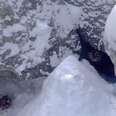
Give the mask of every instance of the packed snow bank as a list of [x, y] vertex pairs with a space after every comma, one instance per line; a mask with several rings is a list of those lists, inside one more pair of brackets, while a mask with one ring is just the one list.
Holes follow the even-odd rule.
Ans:
[[45, 81], [44, 85], [42, 89], [42, 92], [40, 96], [39, 95], [23, 108], [22, 107], [22, 111], [19, 111], [17, 116], [115, 116], [116, 114], [116, 107], [115, 98], [113, 94], [113, 87], [103, 80], [101, 78], [93, 68], [93, 67], [88, 64], [89, 63], [85, 61], [83, 62], [79, 62], [76, 57], [72, 56], [70, 56], [62, 62], [56, 69]]
[[115, 74], [116, 72], [116, 5], [115, 5], [112, 10], [110, 14], [107, 19], [105, 27], [104, 40], [106, 52], [109, 54], [112, 60], [115, 65]]

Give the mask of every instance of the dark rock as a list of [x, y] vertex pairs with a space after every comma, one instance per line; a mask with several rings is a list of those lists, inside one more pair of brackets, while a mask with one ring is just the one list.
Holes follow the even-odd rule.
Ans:
[[0, 97], [0, 109], [4, 110], [8, 108], [12, 105], [12, 101], [10, 97], [7, 95], [4, 96], [3, 95], [1, 99]]
[[111, 60], [109, 56], [104, 52], [100, 51], [97, 49], [96, 49], [89, 44], [85, 39], [85, 35], [83, 33], [83, 29], [81, 29], [80, 26], [77, 30], [77, 32], [79, 36], [80, 40], [81, 50], [79, 60], [82, 61], [80, 60], [85, 59], [89, 61], [89, 62], [97, 71], [103, 78], [104, 79], [110, 83], [115, 83], [116, 81], [116, 79], [114, 71], [114, 65]]

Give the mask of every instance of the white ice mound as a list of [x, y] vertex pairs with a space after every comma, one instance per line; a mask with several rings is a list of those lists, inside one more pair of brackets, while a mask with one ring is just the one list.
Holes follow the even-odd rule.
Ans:
[[[104, 40], [106, 52], [108, 53], [112, 60], [115, 66], [115, 70], [116, 68], [116, 5], [115, 5], [112, 10], [107, 19], [105, 27]], [[115, 71], [116, 73], [116, 70]]]
[[112, 105], [110, 97], [111, 97], [110, 93], [112, 88], [105, 81], [101, 79], [97, 73], [86, 61], [82, 62], [79, 62], [76, 57], [72, 56], [70, 56], [64, 60], [56, 69], [45, 81], [42, 92], [40, 96], [38, 96], [23, 108], [23, 110], [16, 116], [114, 116], [114, 111], [112, 111]]

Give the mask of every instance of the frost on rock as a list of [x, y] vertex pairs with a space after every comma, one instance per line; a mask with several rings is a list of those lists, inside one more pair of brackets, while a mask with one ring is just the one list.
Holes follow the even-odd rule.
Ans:
[[115, 5], [112, 10], [108, 17], [108, 19], [107, 19], [105, 27], [104, 40], [106, 52], [108, 53], [112, 60], [115, 66], [115, 74], [116, 72], [116, 5]]
[[[22, 78], [35, 78], [44, 76], [48, 76], [48, 74], [52, 72], [55, 67], [68, 55], [68, 50], [70, 54], [70, 49], [66, 46], [67, 36], [72, 29], [79, 23], [78, 21], [81, 14], [82, 9], [79, 7], [74, 6], [60, 1], [61, 2], [57, 2], [50, 0], [17, 0], [1, 0], [0, 3], [0, 62], [6, 65], [9, 65], [15, 68]], [[51, 59], [55, 59], [54, 62], [50, 63]], [[51, 65], [54, 64], [56, 65]]]
[[[92, 46], [96, 47], [101, 50], [103, 46], [101, 39], [103, 35], [104, 27], [106, 19], [110, 11], [115, 3], [115, 0], [58, 0], [60, 1], [54, 0], [0, 0], [0, 62], [5, 65], [9, 65], [16, 69], [16, 70], [20, 75], [20, 77], [24, 79], [41, 77], [48, 76], [58, 64], [74, 50], [79, 50], [78, 48], [79, 44], [78, 43], [79, 39], [70, 32], [76, 28], [77, 28], [78, 24], [83, 28], [84, 28], [87, 34], [87, 41], [89, 41]], [[68, 36], [71, 35], [73, 36]]]
[[55, 70], [45, 81], [40, 96], [36, 96], [34, 100], [33, 100], [23, 108], [19, 111], [18, 115], [14, 115], [17, 116], [66, 116], [64, 115], [71, 116], [114, 116], [116, 113], [116, 108], [115, 110], [116, 103], [112, 95], [112, 86], [107, 83], [103, 80], [101, 78], [93, 68], [93, 67], [89, 65], [87, 61], [81, 62], [77, 61], [77, 58], [73, 56], [70, 56], [64, 60]]

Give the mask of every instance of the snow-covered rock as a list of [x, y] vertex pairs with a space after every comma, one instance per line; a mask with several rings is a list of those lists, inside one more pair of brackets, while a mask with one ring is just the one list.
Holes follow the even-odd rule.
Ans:
[[0, 0], [0, 63], [11, 66], [17, 70], [20, 74], [22, 79], [26, 78], [26, 79], [48, 76], [59, 63], [66, 57], [71, 54], [72, 49], [72, 45], [74, 50], [80, 45], [75, 42], [79, 38], [70, 37], [70, 31], [73, 29], [79, 24], [86, 30], [88, 38], [87, 38], [91, 45], [100, 49], [102, 49], [102, 42], [100, 41], [102, 37], [102, 33], [104, 28], [105, 21], [112, 7], [116, 0], [57, 0], [4, 0]]
[[[67, 35], [77, 24], [78, 26], [80, 16], [82, 11], [82, 8], [62, 2], [57, 2], [49, 0], [37, 0], [39, 1], [33, 0], [0, 0], [0, 62], [6, 65], [9, 65], [15, 68], [18, 73], [20, 74], [23, 79], [26, 78], [34, 78], [41, 77], [47, 75], [52, 72], [53, 68], [57, 66], [62, 60], [65, 56], [64, 50], [65, 51], [69, 51], [69, 49], [66, 50], [66, 45], [64, 45], [66, 40]], [[56, 59], [54, 61], [50, 62], [52, 59]], [[51, 64], [56, 64], [55, 66]]]
[[105, 27], [104, 40], [106, 52], [108, 53], [112, 60], [115, 66], [115, 74], [116, 72], [116, 5], [115, 5], [112, 10], [108, 17], [108, 19], [107, 19]]
[[87, 61], [79, 62], [76, 57], [72, 56], [70, 56], [64, 60], [55, 70], [50, 76], [46, 79], [42, 89], [41, 95], [40, 96], [36, 96], [33, 100], [19, 111], [16, 116], [66, 116], [64, 115], [71, 116], [112, 116], [116, 115], [116, 101], [114, 96], [113, 95], [112, 90], [113, 90], [112, 86], [105, 82], [97, 73], [92, 66], [91, 67]]

